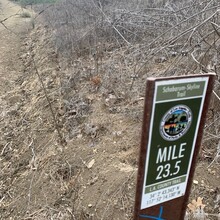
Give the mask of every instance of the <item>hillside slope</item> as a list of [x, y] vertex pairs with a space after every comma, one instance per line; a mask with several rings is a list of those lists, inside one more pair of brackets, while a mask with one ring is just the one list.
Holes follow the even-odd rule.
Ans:
[[[82, 220], [86, 219], [97, 220], [128, 220], [132, 218], [140, 137], [142, 123], [144, 99], [143, 95], [146, 77], [151, 76], [151, 71], [142, 74], [135, 80], [125, 73], [133, 64], [129, 59], [126, 68], [120, 62], [126, 55], [122, 48], [105, 52], [100, 63], [97, 67], [93, 57], [88, 56], [76, 58], [69, 63], [58, 53], [53, 44], [54, 37], [53, 32], [45, 23], [36, 23], [36, 27], [31, 31], [32, 18], [21, 18], [22, 11], [20, 7], [5, 0], [0, 0], [0, 21], [9, 18], [0, 27], [0, 40], [1, 44], [0, 57], [0, 189], [0, 219], [25, 219], [46, 220], [50, 219], [61, 220]], [[219, 213], [219, 167], [216, 147], [218, 139], [212, 139], [212, 131], [218, 132], [218, 120], [219, 102], [213, 97], [214, 106], [210, 107], [203, 146], [201, 152], [190, 199], [194, 199], [200, 196], [206, 205], [205, 211], [209, 213]], [[151, 63], [155, 75], [173, 63], [172, 58], [165, 62]], [[121, 71], [119, 76], [116, 70]]]

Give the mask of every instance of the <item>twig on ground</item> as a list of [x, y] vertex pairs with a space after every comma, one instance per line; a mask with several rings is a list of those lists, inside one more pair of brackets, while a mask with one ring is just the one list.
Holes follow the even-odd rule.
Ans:
[[55, 127], [55, 128], [57, 131], [61, 144], [64, 145], [66, 144], [66, 142], [62, 136], [61, 132], [56, 119], [55, 114], [52, 107], [50, 99], [49, 99], [47, 91], [45, 87], [42, 79], [38, 71], [38, 69], [36, 65], [34, 58], [32, 61], [33, 61], [35, 72], [37, 75], [39, 80], [44, 92], [44, 94], [48, 103], [49, 107], [53, 120]]

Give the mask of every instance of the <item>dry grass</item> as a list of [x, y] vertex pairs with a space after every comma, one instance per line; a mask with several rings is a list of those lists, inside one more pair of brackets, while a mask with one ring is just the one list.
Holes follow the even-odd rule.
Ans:
[[[188, 1], [186, 3], [171, 1], [162, 6], [162, 2], [152, 6], [140, 0], [138, 4], [126, 1], [61, 1], [54, 5], [47, 5], [44, 12], [41, 7], [35, 21], [43, 21], [46, 28], [37, 27], [24, 44], [25, 54], [21, 58], [25, 68], [23, 76], [17, 80], [17, 89], [3, 98], [0, 122], [2, 127], [1, 154], [4, 163], [1, 172], [0, 186], [1, 188], [0, 203], [5, 209], [3, 219], [18, 215], [21, 219], [45, 220], [50, 219], [83, 219], [132, 219], [137, 162], [136, 149], [139, 144], [138, 130], [141, 126], [143, 100], [145, 87], [144, 82], [148, 76], [174, 76], [215, 71], [219, 78], [219, 50], [220, 46], [219, 25], [219, 1]], [[219, 108], [219, 83], [217, 79], [208, 116], [200, 161], [207, 162], [208, 166], [219, 167]], [[219, 206], [215, 208], [212, 198], [218, 194], [209, 194], [205, 192], [213, 210], [204, 212], [199, 217], [192, 213], [187, 218], [212, 218]], [[64, 147], [59, 144], [58, 137], [49, 108], [48, 99], [53, 108], [57, 125], [61, 131], [61, 136], [69, 143]], [[15, 100], [17, 95], [19, 106], [7, 104], [8, 100]], [[87, 168], [92, 159], [96, 160], [91, 168]], [[39, 78], [34, 73], [36, 67], [39, 72]], [[45, 85], [47, 100], [41, 84]], [[193, 197], [199, 193], [193, 189], [192, 193]], [[32, 65], [34, 56], [36, 66]]]

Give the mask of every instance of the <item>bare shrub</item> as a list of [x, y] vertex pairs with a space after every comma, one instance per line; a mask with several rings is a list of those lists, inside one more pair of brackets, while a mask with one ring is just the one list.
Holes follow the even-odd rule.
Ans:
[[[129, 52], [133, 56], [134, 54], [139, 57], [146, 58], [145, 53], [149, 54], [149, 49], [154, 51], [154, 55], [163, 53], [166, 57], [170, 55], [174, 56], [177, 53], [183, 53], [189, 50], [192, 51], [195, 46], [203, 46], [205, 38], [212, 37], [210, 31], [214, 31], [210, 22], [217, 19], [217, 15], [216, 11], [219, 5], [218, 1], [186, 1], [182, 2], [172, 1], [157, 1], [157, 4], [150, 5], [144, 1], [131, 2], [125, 1], [95, 1], [91, 0], [75, 1], [66, 0], [57, 3], [44, 12], [44, 19], [53, 30], [54, 34], [54, 40], [57, 50], [68, 57], [75, 58], [82, 55], [95, 55], [97, 45], [102, 43], [102, 48], [104, 52], [124, 46], [129, 46]], [[137, 52], [137, 43], [140, 49]]]
[[45, 21], [53, 28], [57, 49], [67, 55], [74, 55], [91, 54], [98, 42], [107, 43], [114, 43], [118, 46], [134, 43], [142, 39], [148, 31], [148, 22], [149, 16], [141, 16], [145, 15], [145, 11], [139, 8], [143, 6], [147, 6], [147, 3], [139, 3], [140, 7], [138, 6], [137, 10], [132, 11], [136, 7], [136, 2], [119, 1], [94, 1], [92, 0], [74, 1], [67, 0], [69, 1], [60, 1], [44, 14]]
[[[68, 0], [58, 2], [50, 7], [42, 13], [42, 17], [47, 24], [53, 31], [53, 39], [58, 54], [64, 55], [69, 63], [68, 72], [71, 72], [70, 80], [64, 88], [81, 88], [81, 82], [86, 80], [87, 88], [83, 93], [100, 90], [105, 98], [110, 94], [115, 95], [119, 101], [131, 100], [144, 96], [144, 82], [147, 76], [157, 76], [182, 75], [215, 71], [219, 76], [219, 70], [220, 66], [219, 61], [220, 38], [219, 29], [219, 13], [218, 9], [220, 5], [218, 0], [208, 1], [201, 0], [199, 1], [188, 0], [184, 1], [153, 1], [155, 3], [143, 1], [109, 1], [80, 0], [73, 1]], [[69, 97], [72, 93], [67, 93]]]

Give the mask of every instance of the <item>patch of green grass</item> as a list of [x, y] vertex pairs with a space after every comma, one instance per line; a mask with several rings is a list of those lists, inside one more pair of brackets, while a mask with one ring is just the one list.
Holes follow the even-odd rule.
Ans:
[[26, 5], [37, 4], [50, 3], [54, 3], [58, 1], [59, 0], [13, 0], [16, 2], [22, 5]]

